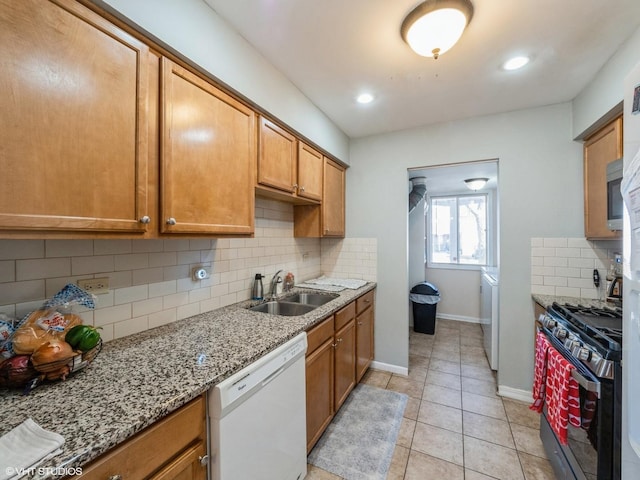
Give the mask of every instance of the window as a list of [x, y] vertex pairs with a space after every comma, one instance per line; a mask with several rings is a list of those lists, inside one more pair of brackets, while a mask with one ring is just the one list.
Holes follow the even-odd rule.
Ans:
[[427, 217], [427, 250], [429, 264], [470, 265], [487, 265], [487, 194], [473, 194], [471, 195], [457, 195], [437, 197], [430, 197]]

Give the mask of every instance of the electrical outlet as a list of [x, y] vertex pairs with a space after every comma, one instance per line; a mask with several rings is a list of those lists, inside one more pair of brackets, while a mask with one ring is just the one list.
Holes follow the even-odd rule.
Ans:
[[206, 267], [200, 266], [192, 268], [192, 279], [195, 281], [199, 281], [210, 278], [210, 269]]
[[109, 289], [109, 277], [101, 277], [103, 278], [86, 279], [82, 279], [77, 281], [77, 285], [81, 288], [90, 293], [95, 294], [103, 294], [108, 293]]

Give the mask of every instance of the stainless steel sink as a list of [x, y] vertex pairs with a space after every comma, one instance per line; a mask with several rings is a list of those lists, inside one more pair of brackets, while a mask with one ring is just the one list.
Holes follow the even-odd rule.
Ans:
[[287, 297], [282, 300], [289, 302], [311, 305], [320, 306], [325, 304], [331, 301], [340, 295], [334, 294], [320, 294], [303, 292]]
[[279, 301], [269, 301], [249, 308], [249, 310], [284, 316], [297, 316], [305, 314], [317, 308], [317, 305], [311, 305], [300, 303], [295, 303]]

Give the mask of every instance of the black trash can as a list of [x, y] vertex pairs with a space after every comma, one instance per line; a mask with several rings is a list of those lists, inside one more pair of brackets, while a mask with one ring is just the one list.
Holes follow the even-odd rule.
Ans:
[[414, 331], [427, 334], [434, 334], [437, 304], [440, 300], [440, 291], [432, 284], [425, 281], [414, 286], [410, 292], [410, 298], [413, 307]]

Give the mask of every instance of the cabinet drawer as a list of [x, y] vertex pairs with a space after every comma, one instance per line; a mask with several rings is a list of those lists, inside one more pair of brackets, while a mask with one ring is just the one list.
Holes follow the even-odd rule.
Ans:
[[356, 300], [356, 308], [358, 316], [362, 312], [369, 307], [373, 305], [374, 299], [374, 292], [373, 290], [363, 295]]
[[119, 475], [123, 478], [146, 478], [175, 457], [196, 440], [205, 441], [205, 398], [201, 396], [168, 416], [152, 425], [114, 449], [103, 455], [83, 469], [82, 479], [104, 479]]
[[335, 313], [335, 330], [339, 330], [351, 320], [355, 318], [356, 310], [356, 306], [355, 302], [351, 302], [351, 303], [342, 309]]
[[307, 332], [307, 342], [308, 344], [306, 356], [312, 353], [327, 340], [333, 336], [334, 332], [334, 317], [331, 316], [317, 325]]

